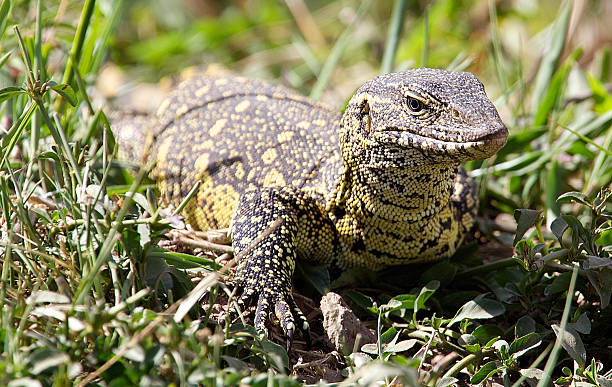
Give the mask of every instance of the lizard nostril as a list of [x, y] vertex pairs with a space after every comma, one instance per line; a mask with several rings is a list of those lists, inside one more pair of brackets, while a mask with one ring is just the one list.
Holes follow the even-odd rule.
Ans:
[[461, 115], [458, 110], [454, 109], [453, 108], [451, 114], [453, 118], [458, 120], [461, 119]]

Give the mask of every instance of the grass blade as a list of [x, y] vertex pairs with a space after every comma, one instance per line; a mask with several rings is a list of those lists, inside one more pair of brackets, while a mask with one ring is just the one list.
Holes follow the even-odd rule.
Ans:
[[40, 74], [39, 77], [43, 79], [48, 79], [45, 69], [42, 52], [42, 17], [41, 0], [38, 0], [36, 7], [36, 28], [34, 44], [34, 68], [35, 74]]
[[333, 46], [332, 50], [325, 63], [310, 94], [310, 98], [317, 100], [321, 95], [324, 89], [327, 85], [332, 72], [339, 61], [353, 34], [355, 28], [359, 20], [361, 20], [366, 11], [370, 8], [371, 1], [369, 0], [363, 2], [357, 13], [357, 17], [353, 21], [344, 31]]
[[[383, 56], [381, 67], [381, 73], [388, 73], [392, 71], [393, 63], [403, 28], [404, 21], [407, 2], [404, 0], [395, 0], [394, 6], [388, 31], [387, 40]], [[427, 30], [427, 22], [425, 27]]]
[[565, 43], [573, 2], [571, 1], [566, 1], [559, 15], [551, 29], [551, 41], [546, 45], [548, 48], [543, 58], [536, 78], [534, 90], [532, 98], [533, 107], [533, 111], [538, 111], [538, 106], [548, 90], [550, 82], [555, 71]]
[[[590, 194], [595, 187], [609, 185], [609, 182], [600, 181], [609, 170], [610, 169], [605, 167], [607, 162], [609, 163], [610, 159], [605, 156], [612, 157], [610, 150], [612, 147], [612, 130], [608, 129], [606, 136], [601, 147], [593, 142], [594, 145], [603, 151], [596, 155], [591, 172], [583, 190], [583, 193]], [[592, 143], [589, 138], [589, 143]]]
[[93, 285], [94, 280], [100, 269], [107, 261], [115, 244], [120, 237], [119, 230], [121, 222], [132, 206], [133, 202], [133, 194], [137, 189], [147, 172], [148, 168], [141, 168], [130, 189], [126, 196], [123, 204], [116, 217], [114, 226], [110, 230], [104, 241], [99, 253], [95, 259], [93, 265], [82, 280], [75, 295], [75, 305], [84, 303], [85, 297]]
[[9, 86], [0, 90], [0, 103], [1, 103], [8, 99], [16, 96], [21, 94], [25, 94], [26, 93], [22, 88], [14, 86]]
[[502, 45], [498, 30], [498, 21], [496, 3], [494, 0], [489, 0], [489, 10], [490, 28], [492, 36], [491, 38], [492, 50], [493, 52], [492, 57], [498, 80], [500, 83], [505, 95], [507, 93], [508, 87], [506, 72], [504, 66]]
[[8, 19], [8, 16], [10, 13], [12, 6], [11, 0], [3, 0], [1, 4], [0, 5], [0, 39], [2, 39], [2, 37], [6, 28], [7, 23]]
[[560, 204], [557, 202], [557, 198], [562, 192], [562, 179], [563, 181], [562, 171], [557, 160], [553, 160], [551, 164], [548, 167], [548, 172], [546, 178], [545, 200], [547, 211], [546, 221], [549, 228], [553, 220], [560, 216], [561, 212]]
[[569, 318], [572, 300], [576, 283], [578, 272], [578, 266], [574, 265], [570, 282], [567, 293], [566, 300], [560, 324], [560, 333], [557, 337], [553, 348], [544, 370], [545, 375], [543, 379], [541, 379], [537, 385], [537, 387], [543, 387], [551, 385], [551, 376], [553, 370], [557, 364], [557, 360], [562, 346], [562, 337], [565, 333], [565, 331]]
[[36, 109], [36, 104], [32, 103], [17, 120], [0, 143], [2, 150], [3, 157], [0, 161], [0, 170], [3, 170], [8, 157], [11, 153], [18, 140], [20, 139], [22, 134], [32, 115]]
[[560, 99], [570, 71], [574, 63], [578, 59], [583, 50], [577, 49], [560, 68], [553, 76], [543, 97], [538, 105], [533, 124], [534, 127], [538, 127], [546, 125], [549, 115], [554, 109]]
[[83, 9], [72, 46], [70, 52], [68, 60], [64, 74], [62, 83], [66, 84], [71, 82], [73, 74], [75, 63], [78, 63], [85, 38], [86, 33], [92, 17], [95, 4], [95, 0], [86, 0]]
[[97, 72], [99, 69], [108, 50], [108, 43], [120, 20], [125, 6], [125, 0], [117, 0], [113, 5], [112, 13], [108, 19], [102, 33], [95, 43], [96, 48], [94, 49], [90, 67], [88, 72]]
[[[611, 151], [605, 147], [598, 144], [589, 138], [578, 132], [571, 129], [572, 128], [566, 127], [564, 125], [563, 129], [566, 130], [580, 138], [583, 141], [595, 147], [602, 152], [611, 157], [612, 157], [612, 151]], [[608, 131], [608, 137], [610, 137], [610, 133], [612, 133], [612, 131]], [[609, 144], [610, 141], [606, 141], [604, 142]]]
[[423, 18], [424, 30], [422, 60], [421, 67], [427, 67], [429, 56], [429, 39], [430, 35], [429, 30], [429, 7], [424, 10]]

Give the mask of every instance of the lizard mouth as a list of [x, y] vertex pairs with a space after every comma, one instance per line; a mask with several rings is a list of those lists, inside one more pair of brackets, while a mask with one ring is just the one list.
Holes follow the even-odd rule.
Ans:
[[497, 146], [499, 150], [505, 145], [508, 135], [508, 131], [505, 126], [500, 127], [502, 128], [492, 133], [488, 134], [480, 138], [476, 143], [480, 143], [486, 146]]
[[458, 133], [438, 132], [434, 132], [428, 137], [410, 130], [393, 127], [382, 128], [377, 130], [378, 136], [377, 140], [384, 144], [394, 147], [409, 148], [415, 148], [429, 153], [440, 154], [445, 154], [451, 156], [459, 156], [466, 159], [481, 159], [489, 157], [494, 154], [505, 145], [508, 134], [507, 128], [502, 124], [497, 127], [488, 129], [486, 133], [480, 136], [466, 136]]
[[386, 127], [376, 129], [375, 132], [390, 134], [394, 138], [405, 136], [418, 138], [424, 141], [433, 141], [454, 144], [492, 144], [505, 143], [508, 133], [508, 129], [502, 124], [494, 128], [487, 128], [482, 135], [475, 134], [468, 131], [459, 132], [461, 131], [440, 130], [432, 129], [430, 133], [426, 136], [410, 128]]

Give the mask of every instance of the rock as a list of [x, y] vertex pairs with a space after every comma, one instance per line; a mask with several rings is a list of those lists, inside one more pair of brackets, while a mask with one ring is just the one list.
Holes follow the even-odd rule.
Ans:
[[372, 331], [365, 326], [349, 308], [343, 300], [341, 296], [332, 292], [328, 292], [321, 300], [320, 306], [323, 316], [323, 325], [326, 338], [331, 346], [341, 353], [352, 353], [355, 348], [355, 343], [358, 333], [361, 336], [358, 343], [357, 350], [364, 344], [376, 342], [376, 337]]

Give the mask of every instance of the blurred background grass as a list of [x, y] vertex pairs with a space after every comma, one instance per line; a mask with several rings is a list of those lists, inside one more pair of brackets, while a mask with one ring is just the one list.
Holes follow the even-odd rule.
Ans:
[[[247, 76], [272, 79], [308, 94], [342, 33], [348, 35], [327, 85], [323, 88], [322, 99], [340, 107], [360, 84], [379, 73], [394, 1], [302, 0], [250, 0], [220, 1], [198, 0], [100, 0], [96, 4], [88, 35], [98, 38], [86, 40], [80, 65], [81, 74], [96, 78], [99, 67], [103, 67], [97, 84], [106, 96], [113, 97], [137, 83], [150, 82], [155, 83], [166, 76], [176, 74], [187, 67], [219, 63]], [[412, 67], [439, 67], [475, 72], [484, 82], [492, 98], [510, 95], [518, 85], [532, 80], [550, 40], [551, 24], [558, 16], [561, 2], [553, 0], [441, 0], [437, 1], [407, 1], [405, 23], [392, 69], [396, 71]], [[608, 0], [575, 0], [563, 56], [569, 55], [579, 46], [583, 52], [579, 59], [580, 67], [593, 72], [596, 77], [609, 81], [610, 63], [601, 66], [602, 47], [610, 47], [612, 32], [608, 25], [612, 17], [612, 3]], [[49, 0], [42, 2], [44, 40], [53, 46], [64, 45], [66, 53], [83, 6], [81, 1]], [[20, 22], [26, 36], [34, 33], [35, 1], [15, 1], [12, 20]], [[498, 101], [503, 119], [510, 122], [526, 101], [523, 94], [514, 92], [507, 105]], [[50, 58], [48, 71], [52, 73], [61, 68], [64, 58]], [[578, 95], [587, 91], [588, 86], [577, 81], [570, 85]]]
[[[104, 70], [116, 65], [130, 82], [156, 82], [165, 76], [175, 74], [186, 67], [219, 63], [245, 75], [273, 79], [306, 93], [310, 91], [339, 36], [346, 31], [350, 35], [323, 95], [324, 100], [339, 105], [364, 81], [379, 73], [393, 2], [389, 0], [364, 2], [340, 0], [317, 1], [289, 0], [216, 1], [196, 0], [146, 0], [120, 1], [100, 0], [97, 5], [88, 35], [99, 36], [100, 30], [117, 28], [108, 38], [111, 65], [106, 64]], [[558, 16], [560, 1], [540, 1], [514, 0], [441, 0], [437, 1], [407, 1], [406, 17], [393, 68], [397, 70], [420, 66], [462, 69], [474, 72], [482, 78], [492, 96], [504, 95], [519, 80], [532, 78], [549, 41], [550, 23]], [[573, 8], [565, 53], [569, 54], [577, 47], [582, 47], [583, 53], [579, 60], [581, 67], [596, 71], [602, 47], [612, 43], [612, 30], [607, 26], [612, 17], [612, 2], [576, 0]], [[64, 44], [74, 32], [73, 27], [82, 9], [82, 2], [64, 1], [43, 1], [43, 15], [47, 15], [44, 24], [55, 26], [47, 29], [45, 38], [55, 44]], [[84, 58], [93, 58], [97, 63], [81, 62], [81, 70], [100, 65], [101, 60], [91, 56], [100, 49], [99, 42], [90, 42], [84, 49]], [[23, 25], [33, 25], [35, 7], [15, 7], [16, 11], [28, 9], [27, 14], [15, 15], [15, 20], [23, 20]], [[112, 92], [121, 92], [116, 86]], [[103, 77], [100, 82], [111, 81]]]
[[[347, 29], [351, 36], [332, 75], [331, 88], [324, 94], [332, 99], [338, 92], [344, 100], [356, 87], [379, 72], [393, 2], [389, 0], [364, 2], [346, 1], [259, 0], [255, 1], [139, 0], [123, 2], [124, 9], [110, 50], [111, 61], [126, 71], [131, 79], [155, 81], [168, 74], [173, 74], [190, 65], [221, 63], [241, 73], [254, 77], [272, 78], [305, 92], [309, 91], [339, 36]], [[498, 96], [519, 79], [532, 77], [549, 39], [550, 29], [545, 28], [557, 17], [561, 1], [536, 1], [443, 0], [439, 1], [408, 1], [404, 28], [393, 70], [422, 66], [463, 69], [476, 73], [484, 80], [490, 94]], [[569, 39], [564, 51], [569, 54], [578, 46], [585, 51], [579, 61], [583, 68], [595, 63], [601, 47], [612, 43], [612, 30], [607, 26], [612, 17], [612, 3], [608, 1], [576, 1], [571, 17]], [[503, 79], [499, 79], [493, 53], [497, 49], [502, 59]], [[497, 10], [497, 21], [490, 22], [490, 4]], [[500, 48], [493, 45], [495, 34], [499, 40]], [[359, 7], [366, 8], [359, 15]]]

